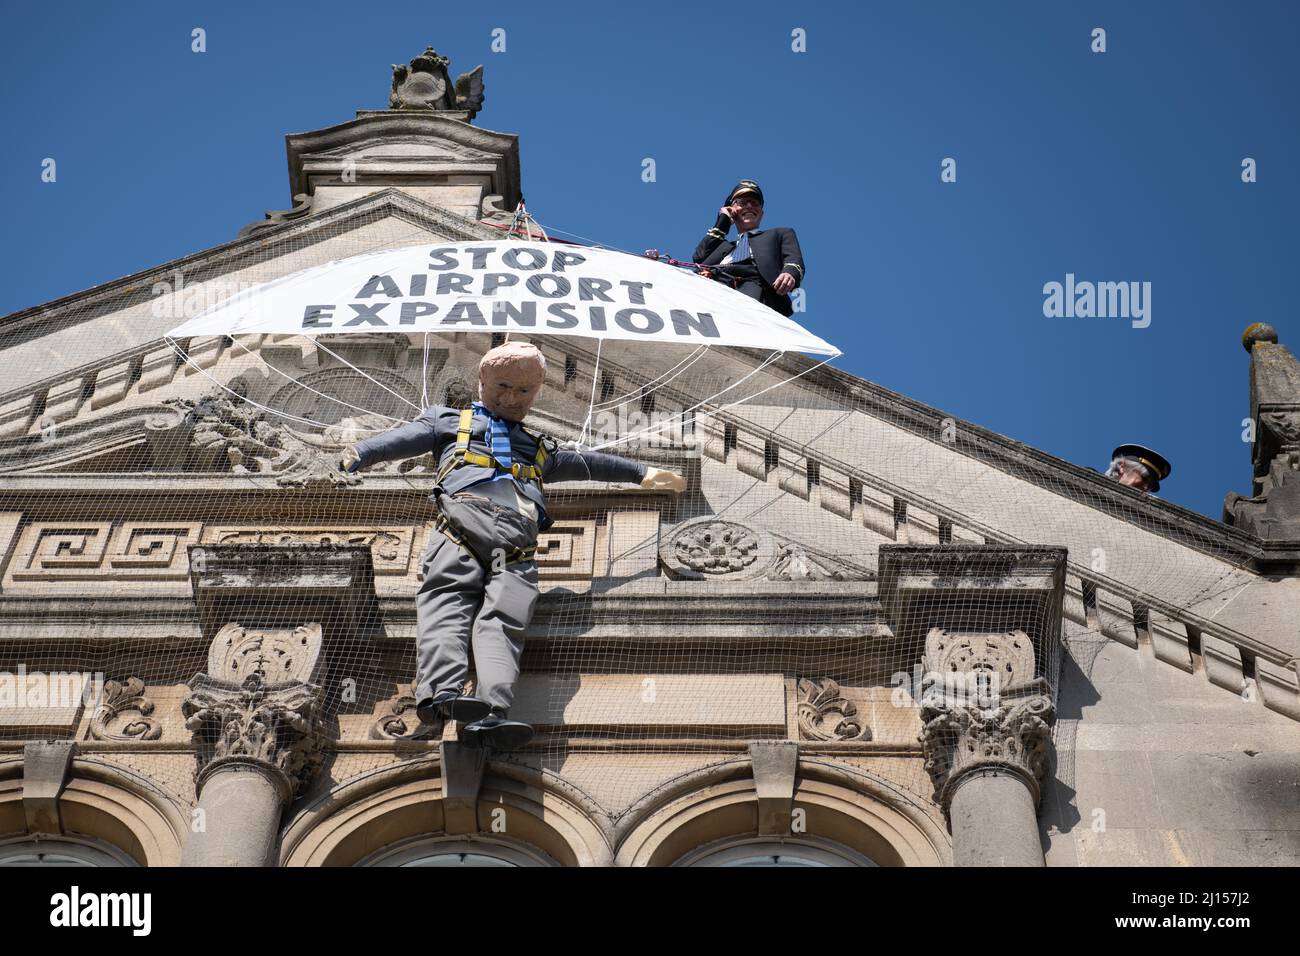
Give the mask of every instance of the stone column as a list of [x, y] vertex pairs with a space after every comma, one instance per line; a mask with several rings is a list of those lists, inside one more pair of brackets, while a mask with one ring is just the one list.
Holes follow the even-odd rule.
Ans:
[[880, 597], [896, 638], [904, 646], [918, 646], [924, 665], [919, 704], [923, 728], [919, 738], [936, 801], [949, 820], [955, 866], [1044, 866], [1036, 816], [1041, 788], [1051, 757], [1051, 729], [1055, 716], [1049, 675], [1054, 673], [1058, 658], [1066, 554], [1063, 548], [984, 545], [888, 546], [880, 548]]
[[292, 542], [283, 545], [254, 543], [193, 546], [190, 552], [191, 575], [202, 631], [212, 636], [206, 671], [192, 678], [182, 709], [198, 755], [196, 818], [182, 850], [182, 866], [262, 866], [274, 864], [281, 818], [286, 807], [304, 791], [323, 761], [322, 685], [326, 677], [322, 649], [325, 641], [357, 641], [363, 623], [377, 616], [370, 545], [338, 545]]
[[1041, 782], [1048, 765], [1055, 710], [1044, 678], [1035, 678], [1033, 645], [1024, 630], [1001, 633], [952, 633], [935, 627], [927, 637], [921, 703], [922, 732], [920, 737], [936, 800], [947, 814], [953, 838], [954, 865], [962, 866], [1044, 866], [1036, 821]]
[[[181, 710], [194, 737], [200, 765], [196, 783], [199, 800], [195, 821], [182, 852], [182, 866], [263, 866], [271, 864], [283, 811], [308, 783], [322, 760], [321, 688], [295, 675], [313, 673], [322, 643], [319, 623], [293, 629], [253, 630], [231, 622], [220, 630], [210, 649], [208, 671], [193, 678]], [[230, 675], [228, 680], [211, 674]]]

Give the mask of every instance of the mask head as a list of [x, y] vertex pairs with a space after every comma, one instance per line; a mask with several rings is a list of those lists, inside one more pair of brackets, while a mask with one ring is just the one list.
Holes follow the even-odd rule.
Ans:
[[509, 421], [522, 421], [527, 415], [540, 393], [545, 377], [545, 361], [538, 347], [528, 343], [506, 343], [487, 352], [479, 364], [479, 399], [491, 413]]

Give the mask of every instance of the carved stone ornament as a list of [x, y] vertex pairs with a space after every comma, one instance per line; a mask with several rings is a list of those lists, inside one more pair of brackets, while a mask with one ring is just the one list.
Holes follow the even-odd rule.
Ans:
[[311, 210], [313, 197], [305, 193], [298, 193], [293, 196], [294, 207], [287, 210], [267, 210], [263, 220], [253, 222], [240, 229], [237, 234], [237, 238], [243, 238], [252, 233], [306, 216]]
[[952, 632], [934, 627], [927, 636], [925, 654], [927, 672], [940, 674], [980, 672], [989, 676], [994, 693], [1005, 692], [1033, 679], [1035, 659], [1032, 642], [1024, 631], [981, 633]]
[[104, 699], [91, 721], [90, 732], [93, 739], [108, 741], [125, 741], [158, 740], [162, 735], [162, 727], [159, 721], [151, 717], [156, 705], [144, 696], [145, 684], [140, 678], [132, 677], [123, 682], [107, 681], [104, 686]]
[[770, 580], [783, 581], [836, 581], [863, 580], [869, 576], [865, 570], [853, 569], [811, 552], [806, 548], [793, 542], [777, 543], [775, 560], [765, 576]]
[[210, 645], [207, 673], [212, 677], [238, 685], [255, 675], [264, 683], [274, 685], [296, 680], [307, 681], [313, 680], [323, 641], [322, 624], [315, 622], [289, 629], [250, 629], [232, 621], [221, 628]]
[[808, 740], [837, 741], [868, 741], [872, 739], [871, 729], [858, 717], [856, 706], [842, 695], [841, 688], [834, 680], [828, 679], [817, 680], [802, 678], [798, 682], [797, 720], [801, 737]]
[[740, 581], [752, 579], [784, 582], [801, 581], [841, 581], [864, 580], [873, 576], [868, 569], [852, 565], [816, 551], [805, 545], [738, 522], [711, 516], [704, 516], [681, 523], [660, 538], [659, 556], [664, 566], [673, 577], [690, 580], [721, 579]]
[[275, 685], [265, 684], [258, 673], [253, 673], [240, 685], [199, 674], [189, 684], [191, 692], [181, 707], [199, 752], [198, 790], [216, 770], [243, 763], [268, 772], [280, 785], [285, 802], [302, 792], [321, 764], [323, 736], [319, 711], [321, 692], [317, 686], [296, 681]]
[[434, 725], [423, 724], [415, 713], [417, 702], [413, 695], [404, 694], [380, 704], [381, 712], [370, 728], [369, 738], [377, 740], [412, 740], [435, 739], [440, 738], [443, 728], [441, 722]]
[[187, 445], [193, 468], [241, 474], [273, 475], [278, 486], [301, 488], [329, 488], [360, 483], [359, 476], [338, 470], [337, 455], [343, 450], [309, 441], [284, 425], [273, 421], [256, 406], [221, 395], [196, 401], [174, 397], [162, 403], [175, 409], [176, 414], [154, 416], [145, 425], [152, 444]]
[[757, 576], [769, 567], [773, 554], [773, 542], [769, 536], [737, 522], [706, 517], [684, 522], [661, 540], [660, 555], [669, 571], [682, 578], [697, 579], [727, 576], [745, 578]]
[[458, 77], [453, 86], [448, 69], [450, 60], [438, 54], [431, 46], [422, 54], [412, 59], [407, 66], [394, 63], [388, 109], [398, 110], [468, 111], [471, 120], [481, 108], [484, 100], [483, 69], [481, 64], [473, 70]]
[[755, 535], [742, 525], [724, 521], [713, 521], [705, 525], [696, 527], [677, 537], [674, 543], [676, 552], [683, 564], [693, 570], [706, 574], [724, 574], [740, 570], [752, 564], [758, 556], [759, 543]]
[[1050, 756], [1051, 726], [1055, 719], [1054, 706], [1045, 692], [1009, 700], [1003, 699], [995, 706], [986, 708], [973, 701], [957, 702], [942, 696], [923, 696], [920, 716], [924, 726], [919, 737], [925, 756], [924, 766], [933, 783], [935, 800], [947, 809], [957, 782], [970, 771], [996, 767], [1018, 775], [1027, 783], [1036, 803]]
[[1300, 413], [1294, 410], [1278, 411], [1274, 410], [1259, 413], [1259, 421], [1260, 427], [1268, 430], [1274, 436], [1279, 447], [1284, 451], [1293, 451], [1300, 447]]
[[1035, 658], [1032, 641], [1024, 631], [980, 633], [953, 632], [933, 627], [925, 638], [925, 673], [922, 679], [920, 717], [923, 727], [919, 737], [925, 757], [924, 765], [932, 780], [935, 798], [946, 810], [957, 783], [968, 773], [990, 767], [1021, 776], [1037, 801], [1050, 757], [1051, 728], [1056, 715], [1046, 679], [1034, 676]]

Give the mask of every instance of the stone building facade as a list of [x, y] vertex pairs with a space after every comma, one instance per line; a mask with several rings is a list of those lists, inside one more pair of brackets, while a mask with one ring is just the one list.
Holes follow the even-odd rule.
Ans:
[[[415, 721], [410, 676], [419, 558], [431, 532], [427, 461], [342, 477], [333, 462], [364, 416], [336, 418], [323, 430], [257, 413], [261, 404], [315, 419], [321, 393], [357, 395], [375, 383], [407, 401], [465, 402], [489, 335], [387, 335], [216, 337], [179, 343], [188, 361], [163, 338], [197, 289], [246, 287], [363, 251], [439, 241], [501, 241], [520, 197], [519, 139], [477, 127], [463, 99], [409, 107], [394, 84], [395, 107], [287, 139], [292, 207], [249, 225], [231, 242], [0, 320], [0, 568], [0, 671], [104, 674], [101, 698], [59, 705], [0, 695], [0, 863], [247, 865], [1262, 865], [1300, 863], [1300, 592], [1294, 484], [1300, 368], [1267, 328], [1251, 333], [1256, 496], [1230, 496], [1220, 524], [803, 357], [720, 349], [693, 367], [699, 381], [770, 381], [768, 401], [704, 417], [666, 397], [676, 436], [637, 455], [689, 477], [684, 496], [584, 483], [557, 494], [539, 565], [543, 590], [513, 714], [538, 726], [538, 740], [521, 753], [485, 755]], [[548, 358], [547, 387], [531, 423], [566, 439], [579, 436], [595, 386], [595, 355], [584, 344], [534, 337]], [[624, 392], [664, 373], [630, 346], [607, 342], [600, 366]], [[1001, 675], [995, 693], [955, 699], [933, 675]], [[367, 413], [401, 413], [372, 388]]]

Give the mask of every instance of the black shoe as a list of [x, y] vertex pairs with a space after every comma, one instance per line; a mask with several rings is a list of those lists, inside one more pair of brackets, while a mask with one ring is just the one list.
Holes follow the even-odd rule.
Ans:
[[460, 722], [481, 720], [491, 712], [491, 706], [486, 702], [473, 697], [462, 696], [455, 689], [438, 693], [431, 698], [426, 698], [417, 705], [417, 715], [422, 722], [432, 724], [443, 719], [452, 719]]
[[534, 736], [534, 728], [523, 722], [510, 720], [504, 717], [493, 714], [461, 728], [457, 737], [469, 746], [480, 747], [489, 747], [495, 750], [513, 750], [523, 748]]

